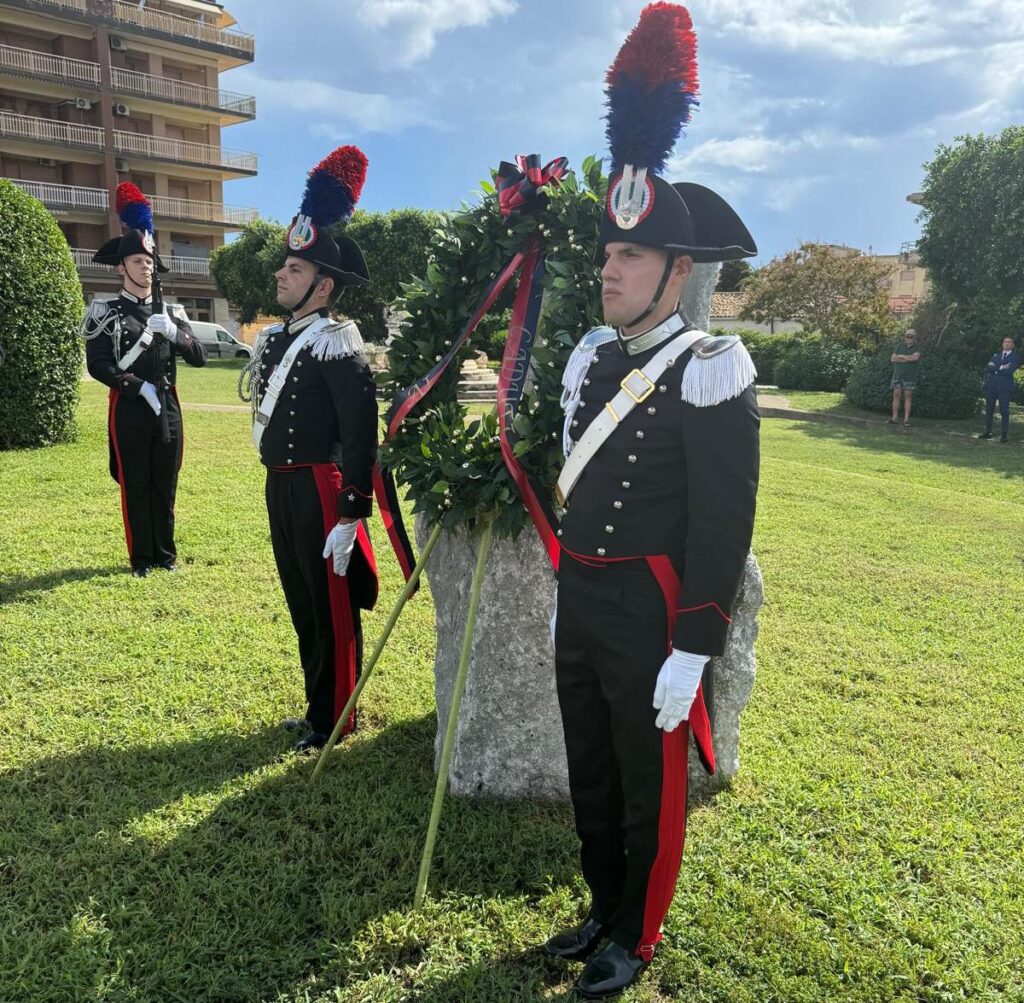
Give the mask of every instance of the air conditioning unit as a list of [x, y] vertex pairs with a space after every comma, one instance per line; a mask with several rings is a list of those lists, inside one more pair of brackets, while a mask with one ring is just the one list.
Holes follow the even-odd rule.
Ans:
[[78, 97], [74, 99], [74, 107], [79, 110], [84, 110], [86, 111], [91, 109], [92, 103], [87, 98]]
[[126, 161], [119, 159], [115, 159], [115, 170], [120, 173], [126, 173], [129, 169]]
[[39, 158], [38, 162], [40, 166], [49, 167], [57, 167], [57, 161], [52, 158]]
[[122, 103], [115, 103], [113, 106], [113, 115], [124, 117], [131, 115], [131, 109], [126, 105]]
[[128, 51], [128, 46], [124, 38], [112, 35], [109, 39], [109, 45], [111, 50], [118, 51]]

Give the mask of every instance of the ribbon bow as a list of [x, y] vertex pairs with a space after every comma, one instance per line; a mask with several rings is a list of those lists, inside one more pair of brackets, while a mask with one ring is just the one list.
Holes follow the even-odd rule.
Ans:
[[520, 213], [532, 214], [543, 210], [547, 204], [547, 196], [540, 190], [550, 183], [558, 183], [567, 171], [568, 161], [567, 157], [557, 157], [541, 169], [539, 154], [517, 155], [515, 165], [502, 161], [495, 178], [498, 199], [501, 214], [506, 217]]

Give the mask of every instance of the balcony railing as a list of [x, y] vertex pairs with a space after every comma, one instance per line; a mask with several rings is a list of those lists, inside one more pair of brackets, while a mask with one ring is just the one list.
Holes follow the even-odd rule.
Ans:
[[150, 200], [156, 215], [174, 219], [226, 224], [234, 226], [242, 226], [255, 221], [258, 217], [257, 209], [221, 205], [217, 203], [204, 202], [165, 196], [147, 196]]
[[[186, 278], [208, 279], [210, 277], [209, 262], [207, 258], [199, 258], [177, 257], [172, 256], [162, 259], [169, 269], [171, 274]], [[71, 252], [76, 268], [80, 271], [104, 274], [113, 273], [113, 267], [92, 262], [92, 258], [96, 251], [90, 249], [72, 248]]]
[[114, 149], [119, 153], [153, 159], [169, 160], [222, 168], [228, 170], [246, 173], [257, 173], [257, 156], [251, 153], [229, 150], [212, 145], [115, 130], [114, 135]]
[[104, 145], [104, 134], [102, 128], [16, 114], [0, 110], [0, 136], [56, 145], [81, 147], [102, 150]]
[[20, 48], [0, 44], [0, 70], [18, 75], [58, 80], [98, 89], [100, 82], [100, 68], [97, 63]]
[[207, 108], [223, 110], [250, 117], [255, 116], [255, 99], [251, 96], [231, 92], [192, 83], [120, 68], [111, 67], [112, 86], [114, 90], [144, 97]]
[[83, 13], [87, 13], [87, 4], [86, 0], [36, 0], [36, 2], [59, 8], [74, 10]]
[[251, 57], [254, 53], [254, 39], [252, 35], [230, 29], [223, 29], [202, 21], [160, 11], [150, 10], [122, 0], [113, 0], [111, 5], [114, 20], [146, 29], [183, 37], [240, 51]]
[[[227, 206], [222, 204], [164, 196], [146, 195], [152, 204], [155, 217], [234, 226], [243, 226], [258, 219], [258, 211], [253, 208]], [[50, 209], [72, 211], [107, 211], [110, 205], [108, 191], [101, 189], [20, 179], [7, 179]]]
[[53, 183], [16, 179], [10, 179], [12, 183], [51, 209], [87, 211], [106, 211], [109, 206], [109, 198], [107, 190]]

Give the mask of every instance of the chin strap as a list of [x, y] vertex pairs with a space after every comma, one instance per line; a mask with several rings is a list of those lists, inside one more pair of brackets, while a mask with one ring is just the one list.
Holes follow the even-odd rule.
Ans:
[[624, 328], [631, 328], [635, 327], [648, 317], [656, 310], [665, 291], [678, 253], [669, 249], [662, 275], [654, 296], [647, 308], [634, 319], [624, 326]]
[[300, 301], [291, 310], [293, 316], [305, 306], [313, 294], [320, 281], [325, 277], [322, 272], [317, 271], [307, 291]]

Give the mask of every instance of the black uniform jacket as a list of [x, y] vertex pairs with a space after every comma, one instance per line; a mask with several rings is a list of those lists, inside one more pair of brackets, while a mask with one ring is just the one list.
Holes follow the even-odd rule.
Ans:
[[[338, 464], [344, 483], [338, 503], [338, 517], [364, 518], [370, 514], [372, 505], [372, 474], [377, 454], [377, 407], [373, 377], [362, 351], [362, 342], [354, 322], [333, 322], [300, 351], [291, 368], [259, 447], [262, 464], [278, 468], [325, 463]], [[293, 323], [274, 325], [262, 331], [253, 364], [253, 403], [257, 409], [269, 379], [296, 337], [323, 315], [311, 314]]]
[[[716, 354], [703, 360], [700, 344], [682, 354], [660, 378], [653, 392], [627, 415], [591, 459], [569, 497], [559, 532], [560, 542], [571, 553], [603, 559], [668, 555], [683, 583], [672, 647], [697, 654], [720, 655], [724, 650], [728, 620], [751, 544], [759, 470], [759, 416], [749, 357], [737, 339], [709, 339], [704, 344]], [[618, 391], [622, 380], [635, 368], [641, 368], [659, 351], [660, 344], [631, 357], [618, 336], [599, 346], [581, 389], [579, 404], [568, 431], [575, 442]], [[708, 383], [736, 395], [700, 407], [682, 400], [682, 375], [689, 366], [707, 367]], [[690, 377], [703, 378], [700, 368]]]
[[157, 388], [174, 386], [176, 382], [176, 359], [180, 354], [190, 366], [202, 367], [206, 361], [205, 349], [194, 336], [184, 310], [176, 304], [169, 304], [168, 312], [177, 326], [177, 336], [173, 344], [160, 335], [154, 335], [151, 345], [123, 372], [116, 362], [126, 356], [141, 335], [153, 311], [151, 298], [140, 301], [125, 290], [116, 299], [91, 303], [85, 319], [83, 334], [87, 339], [87, 368], [92, 377], [129, 398], [137, 397], [144, 381]]

